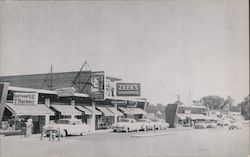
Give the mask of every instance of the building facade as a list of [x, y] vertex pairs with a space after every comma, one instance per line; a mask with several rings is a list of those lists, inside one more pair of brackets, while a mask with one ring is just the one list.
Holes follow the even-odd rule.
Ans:
[[[120, 117], [129, 117], [137, 119], [142, 118], [142, 115], [147, 113], [144, 111], [146, 100], [145, 98], [141, 98], [137, 91], [140, 90], [140, 86], [137, 84], [123, 82], [122, 86], [117, 89], [117, 85], [123, 81], [117, 78], [105, 76], [104, 72], [99, 72], [83, 71], [81, 72], [70, 72], [47, 74], [20, 75], [12, 76], [6, 76], [0, 77], [0, 82], [9, 82], [6, 99], [0, 104], [5, 107], [2, 116], [0, 117], [2, 121], [2, 128], [20, 129], [18, 124], [21, 119], [27, 120], [29, 118], [33, 118], [34, 128], [34, 133], [40, 133], [44, 125], [49, 124], [50, 121], [55, 121], [61, 118], [77, 118], [88, 124], [92, 130], [110, 128], [112, 124], [118, 121]], [[35, 100], [26, 98], [36, 94]], [[117, 91], [118, 89], [120, 93], [124, 93], [126, 94], [120, 97]], [[131, 94], [136, 93], [136, 96], [131, 96]]]

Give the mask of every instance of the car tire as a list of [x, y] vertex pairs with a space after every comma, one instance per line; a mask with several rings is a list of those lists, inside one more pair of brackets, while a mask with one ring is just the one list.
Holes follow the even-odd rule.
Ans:
[[61, 134], [61, 137], [66, 137], [68, 135], [66, 130], [63, 130]]
[[113, 130], [113, 132], [116, 132], [116, 130]]
[[84, 132], [80, 133], [80, 136], [87, 135], [85, 134], [87, 133]]

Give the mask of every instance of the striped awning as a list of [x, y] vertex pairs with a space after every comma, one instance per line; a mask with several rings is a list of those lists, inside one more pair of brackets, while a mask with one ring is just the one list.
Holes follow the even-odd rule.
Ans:
[[177, 114], [177, 117], [181, 120], [185, 120], [187, 118], [186, 114]]
[[126, 109], [128, 108], [122, 107], [117, 108], [120, 109], [124, 114], [128, 114], [133, 115], [135, 113], [133, 111]]
[[101, 111], [104, 115], [105, 116], [114, 116], [114, 113], [109, 110], [105, 107], [98, 107], [100, 106], [96, 107], [97, 109]]
[[114, 107], [105, 107], [112, 112], [112, 114], [113, 112], [115, 116], [124, 116], [122, 115], [124, 114], [119, 111]]
[[92, 112], [92, 114], [95, 113], [95, 115], [101, 115], [103, 114], [99, 111], [94, 108], [96, 107], [90, 106], [84, 106], [84, 107]]
[[75, 110], [75, 106], [69, 105], [51, 105], [51, 107], [55, 109], [57, 111], [61, 113], [61, 115], [82, 115], [82, 112], [81, 112], [76, 109]]
[[85, 115], [92, 115], [92, 112], [89, 110], [81, 106], [77, 105], [76, 108], [76, 109], [80, 110], [80, 111], [85, 113]]
[[19, 104], [20, 105], [15, 105], [11, 103], [6, 103], [5, 106], [8, 110], [10, 110], [13, 114], [21, 116], [22, 115], [37, 116], [50, 115], [54, 115], [54, 112], [50, 109], [44, 104], [25, 105]]
[[207, 118], [208, 117], [202, 114], [187, 114], [187, 117], [193, 120], [206, 120]]
[[134, 114], [147, 114], [145, 111], [140, 108], [126, 108], [133, 111], [131, 112], [134, 112]]

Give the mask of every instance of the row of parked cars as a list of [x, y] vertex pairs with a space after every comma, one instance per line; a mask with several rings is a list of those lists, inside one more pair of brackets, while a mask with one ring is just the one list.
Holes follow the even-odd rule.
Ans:
[[120, 121], [114, 124], [113, 124], [112, 128], [114, 132], [121, 131], [129, 132], [130, 131], [138, 131], [142, 130], [145, 131], [150, 130], [154, 130], [167, 129], [169, 126], [168, 122], [167, 124], [163, 119], [158, 119], [153, 121], [148, 119], [140, 119], [136, 121], [135, 119], [129, 118], [122, 118], [124, 119], [120, 119]]
[[211, 128], [215, 128], [219, 126], [222, 127], [223, 127], [227, 126], [229, 129], [230, 130], [237, 129], [241, 129], [242, 127], [242, 122], [236, 121], [220, 121], [216, 122], [206, 122], [206, 123], [204, 122], [196, 123], [194, 127], [197, 129]]
[[[82, 121], [78, 119], [59, 119], [56, 123], [52, 123], [43, 127], [43, 134], [47, 136], [48, 136], [52, 133], [57, 135], [56, 136], [60, 135], [60, 136], [64, 137], [68, 135], [84, 135], [90, 133], [90, 127], [86, 123], [82, 123]], [[118, 123], [113, 124], [112, 128], [114, 132], [119, 131], [126, 131], [124, 132], [135, 131], [144, 130], [144, 131], [148, 130], [152, 130], [156, 129], [160, 130], [161, 129], [165, 129], [169, 127], [168, 123], [166, 123], [163, 119], [159, 119], [154, 121], [152, 121], [148, 119], [139, 119], [137, 122], [135, 119], [129, 118], [121, 118]]]

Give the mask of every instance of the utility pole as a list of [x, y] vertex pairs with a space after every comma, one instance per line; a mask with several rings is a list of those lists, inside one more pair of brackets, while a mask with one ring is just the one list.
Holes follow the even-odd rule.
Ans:
[[52, 77], [53, 71], [53, 65], [51, 65], [50, 74], [51, 75], [50, 80], [50, 89], [53, 89], [53, 75]]

